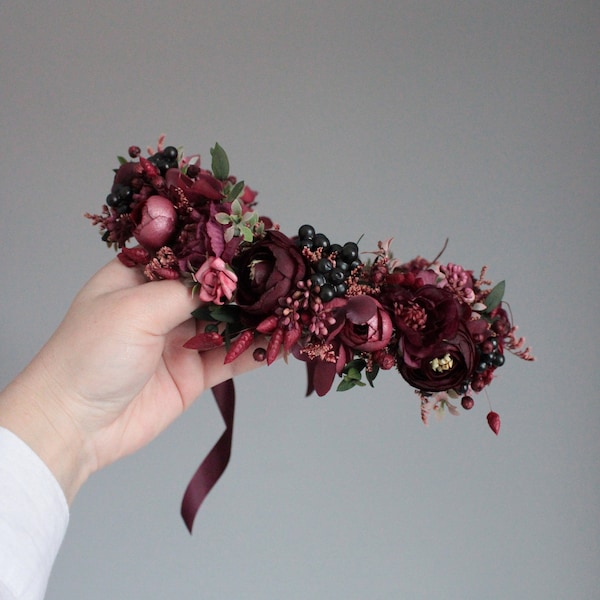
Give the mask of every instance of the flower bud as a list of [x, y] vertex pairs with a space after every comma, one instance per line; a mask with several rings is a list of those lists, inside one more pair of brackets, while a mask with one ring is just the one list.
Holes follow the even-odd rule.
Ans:
[[164, 246], [174, 233], [175, 229], [177, 216], [176, 211], [172, 203], [166, 198], [155, 195], [148, 198], [137, 206], [131, 214], [131, 216], [136, 226], [133, 234], [136, 240], [145, 248], [152, 250], [156, 250]]
[[395, 357], [387, 351], [383, 350], [380, 350], [373, 352], [373, 358], [375, 362], [380, 368], [384, 370], [388, 370], [394, 367], [396, 363]]

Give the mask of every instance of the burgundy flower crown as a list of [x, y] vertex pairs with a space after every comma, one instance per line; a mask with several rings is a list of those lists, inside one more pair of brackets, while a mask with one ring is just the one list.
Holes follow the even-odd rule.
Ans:
[[[339, 377], [338, 391], [372, 384], [381, 370], [395, 370], [419, 395], [422, 420], [426, 423], [431, 411], [458, 414], [457, 402], [467, 411], [474, 405], [473, 396], [491, 384], [497, 369], [503, 365], [507, 351], [525, 360], [534, 360], [503, 301], [504, 281], [492, 286], [483, 267], [479, 274], [455, 264], [418, 257], [406, 263], [391, 257], [390, 240], [381, 242], [365, 263], [355, 242], [334, 243], [310, 225], [302, 225], [295, 237], [287, 237], [271, 220], [255, 212], [257, 192], [230, 174], [227, 153], [217, 144], [211, 150], [211, 171], [201, 167], [199, 155], [185, 157], [175, 146], [164, 147], [161, 136], [156, 152], [149, 148], [147, 159], [135, 145], [129, 148], [130, 161], [119, 156], [120, 164], [100, 215], [85, 214], [100, 230], [103, 241], [119, 250], [118, 258], [127, 266], [142, 269], [147, 279], [182, 279], [204, 303], [194, 313], [199, 331], [184, 346], [201, 352], [223, 345], [227, 347], [225, 362], [230, 363], [252, 346], [257, 335], [266, 340], [265, 347], [254, 351], [254, 359], [270, 364], [283, 352], [307, 363], [308, 393], [326, 394]], [[182, 513], [190, 531], [199, 506], [225, 468], [230, 454], [234, 407], [233, 383], [228, 381], [213, 390], [226, 425], [226, 431], [195, 474], [184, 497]], [[494, 433], [499, 434], [500, 416], [491, 409], [486, 418]], [[137, 246], [125, 246], [133, 238]]]

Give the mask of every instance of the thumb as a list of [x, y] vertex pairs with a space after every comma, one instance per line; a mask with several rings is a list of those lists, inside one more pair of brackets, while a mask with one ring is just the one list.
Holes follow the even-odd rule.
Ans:
[[198, 299], [192, 297], [191, 289], [187, 287], [178, 280], [161, 280], [141, 284], [126, 291], [127, 301], [136, 321], [142, 326], [147, 333], [159, 336], [165, 335], [177, 326], [191, 318], [191, 314], [200, 304]]
[[155, 335], [164, 335], [191, 317], [191, 312], [201, 304], [198, 299], [192, 297], [191, 290], [178, 280], [147, 281], [140, 269], [127, 267], [115, 258], [96, 273], [78, 294], [75, 304], [102, 303], [114, 314], [116, 313], [123, 318], [132, 320], [146, 332]]

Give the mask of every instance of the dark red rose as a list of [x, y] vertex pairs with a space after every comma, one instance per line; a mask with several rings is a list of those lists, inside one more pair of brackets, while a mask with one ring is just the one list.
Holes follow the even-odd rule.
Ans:
[[411, 355], [405, 346], [402, 339], [400, 346], [400, 355], [398, 363], [398, 368], [402, 376], [411, 386], [422, 391], [429, 392], [444, 391], [457, 388], [472, 377], [476, 364], [477, 353], [474, 344], [466, 327], [460, 325], [453, 338], [441, 342], [421, 351], [418, 356]]
[[442, 340], [452, 338], [455, 334], [460, 323], [468, 320], [471, 311], [467, 306], [460, 303], [452, 292], [434, 285], [425, 285], [415, 290], [403, 287], [391, 288], [384, 292], [383, 301], [393, 315], [394, 322], [404, 338], [406, 343], [414, 352], [418, 348], [428, 349]]
[[133, 232], [135, 239], [145, 248], [149, 250], [156, 250], [166, 244], [172, 236], [175, 230], [177, 219], [176, 211], [172, 203], [164, 197], [155, 195], [138, 204], [131, 214], [131, 217], [136, 227]]
[[287, 297], [295, 288], [297, 283], [306, 277], [307, 265], [303, 256], [296, 248], [293, 241], [279, 231], [271, 230], [266, 232], [265, 237], [240, 253], [233, 261], [233, 267], [238, 276], [238, 286], [236, 296], [236, 303], [247, 313], [254, 316], [266, 316], [272, 313], [278, 304], [279, 299]]
[[390, 316], [377, 300], [369, 296], [361, 295], [348, 298], [346, 309], [346, 320], [343, 328], [340, 332], [340, 338], [343, 343], [356, 350], [369, 352], [382, 349], [387, 346], [390, 341], [393, 331], [393, 326]]

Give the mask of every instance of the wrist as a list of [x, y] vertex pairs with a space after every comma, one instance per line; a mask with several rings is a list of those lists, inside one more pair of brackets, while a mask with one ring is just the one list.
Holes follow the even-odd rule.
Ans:
[[54, 476], [64, 492], [67, 502], [71, 504], [76, 494], [93, 470], [93, 455], [83, 434], [55, 394], [34, 367], [30, 366], [0, 393], [0, 426], [5, 427], [25, 442], [41, 459], [47, 466]]

